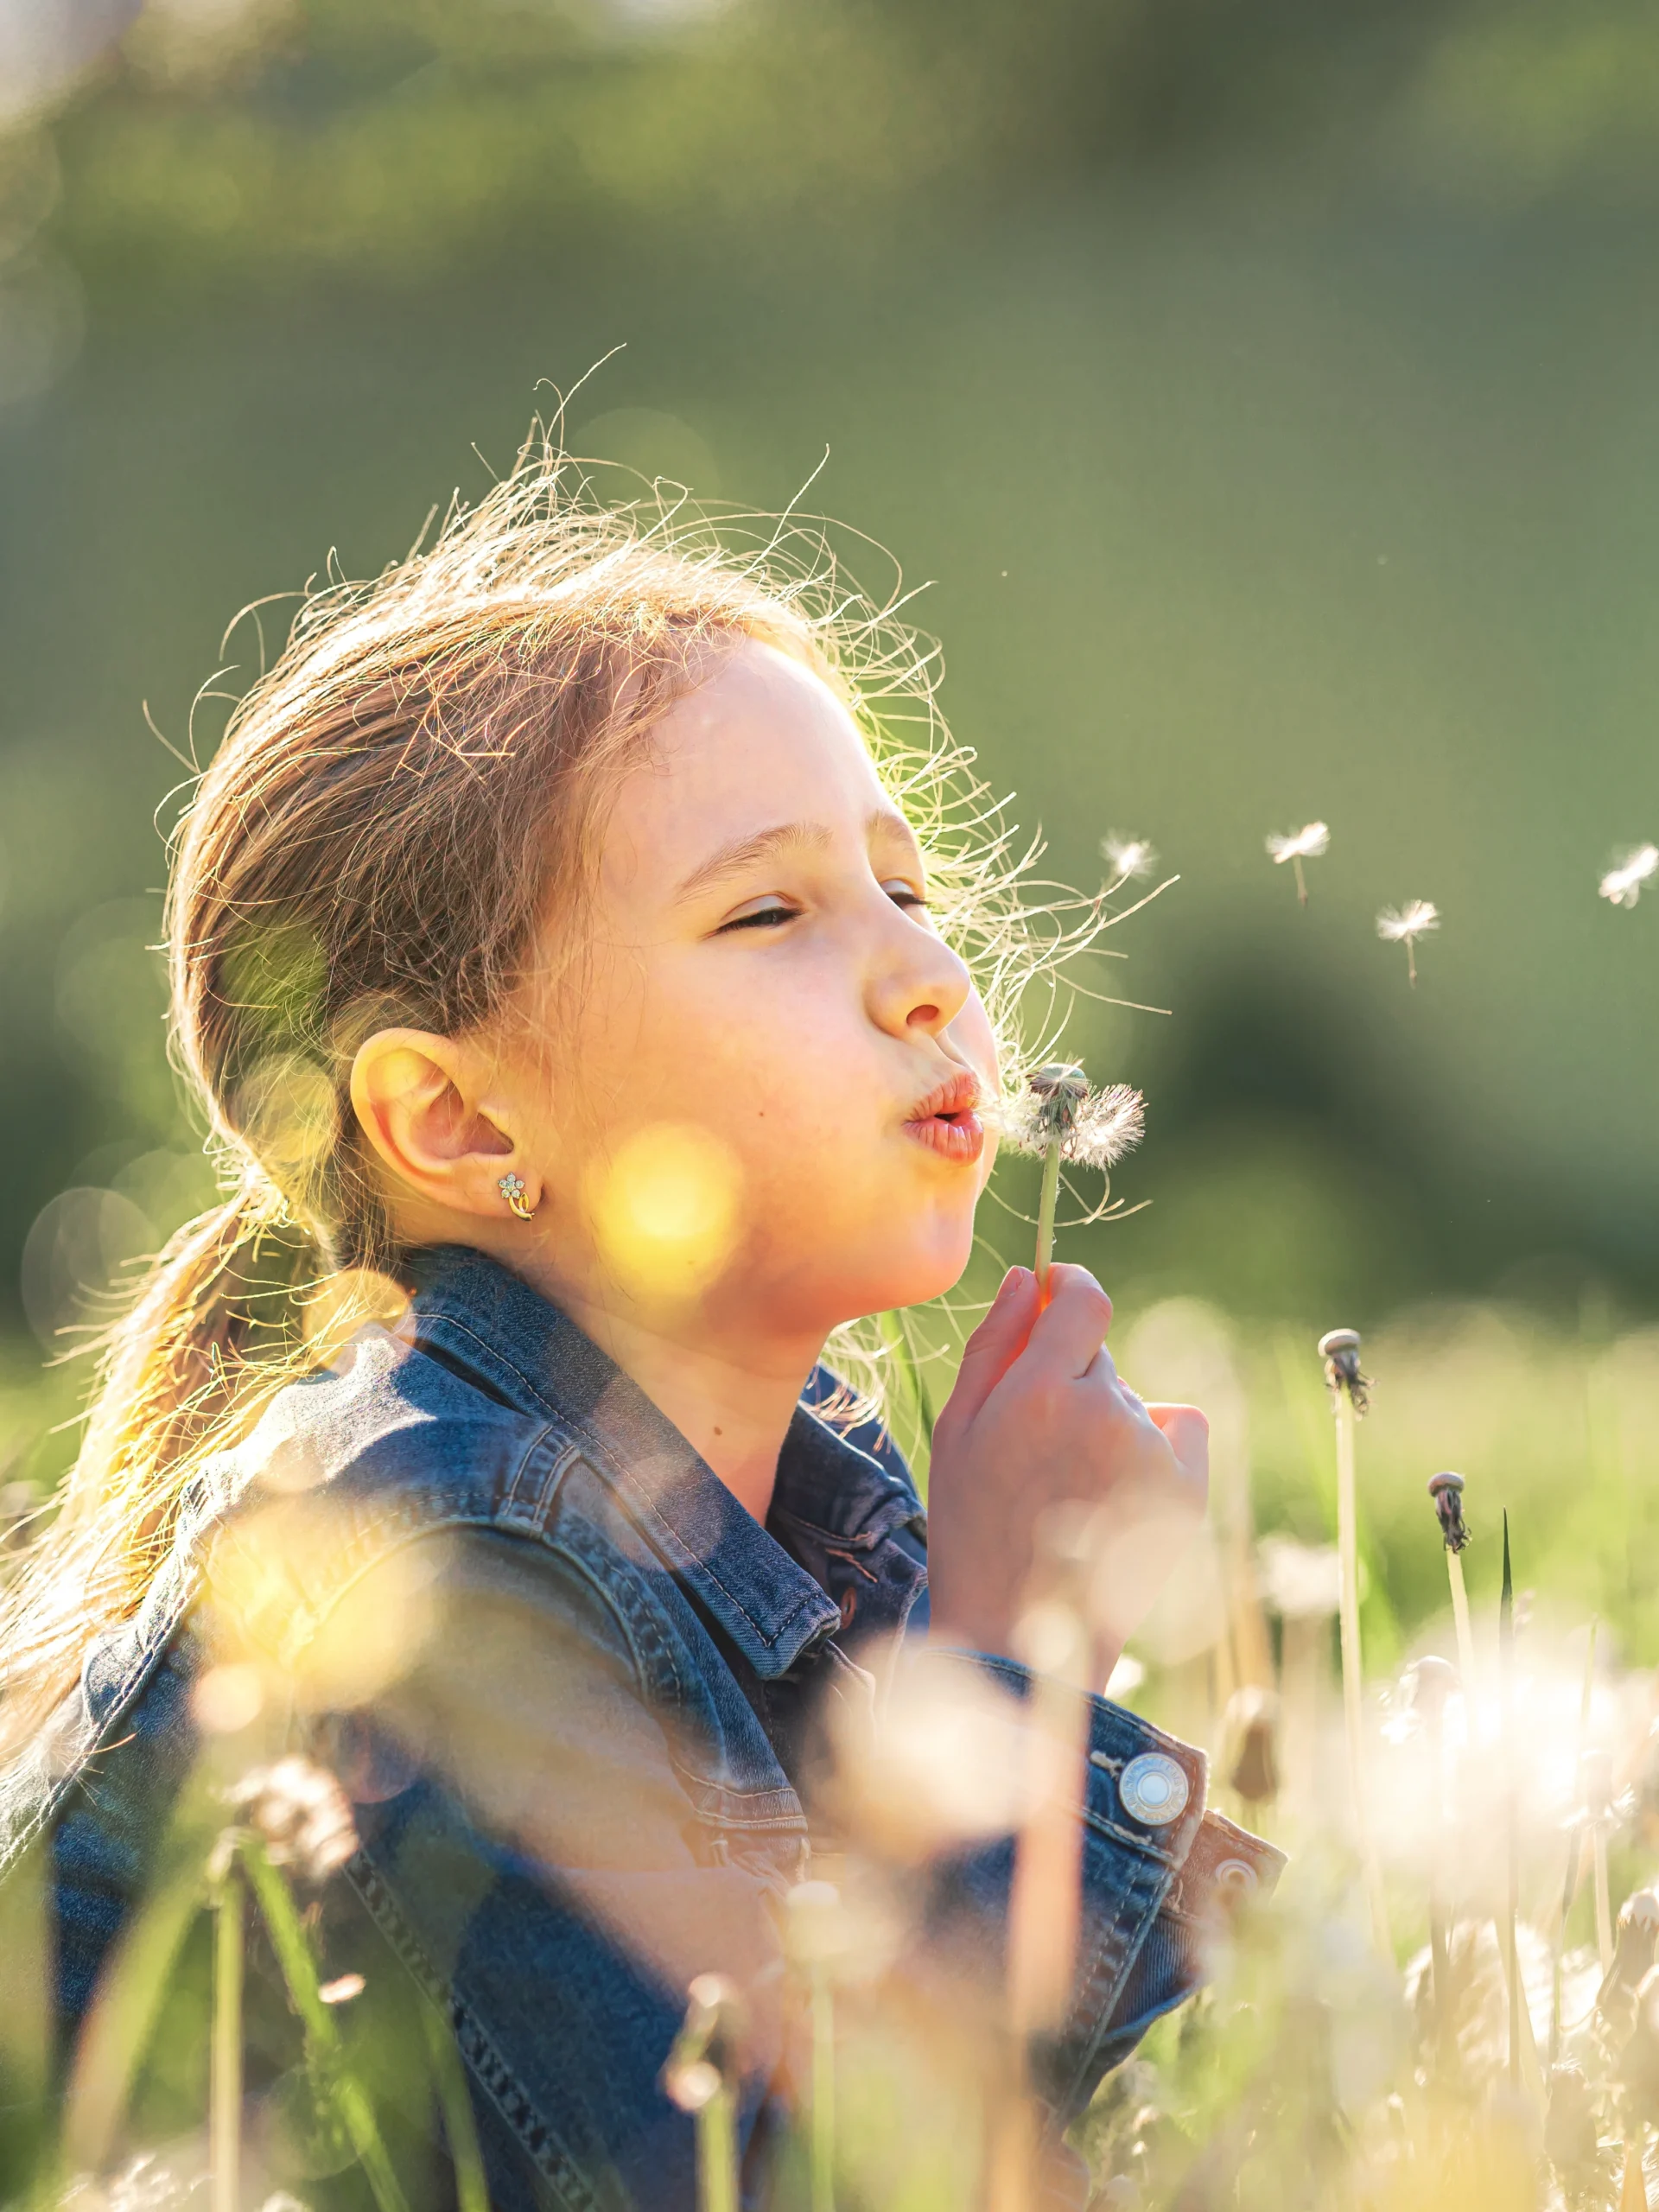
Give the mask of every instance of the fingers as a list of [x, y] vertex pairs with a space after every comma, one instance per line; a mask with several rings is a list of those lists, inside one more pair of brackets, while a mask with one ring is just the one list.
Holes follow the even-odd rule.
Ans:
[[1014, 1361], [1024, 1349], [1039, 1311], [1036, 1276], [1028, 1269], [1017, 1267], [1010, 1268], [983, 1320], [968, 1338], [951, 1400], [953, 1409], [967, 1419], [973, 1419]]
[[1189, 1479], [1207, 1492], [1209, 1451], [1209, 1422], [1202, 1409], [1190, 1405], [1149, 1404], [1145, 1410], [1168, 1441], [1178, 1466]]
[[1112, 1315], [1111, 1300], [1088, 1269], [1071, 1264], [1056, 1264], [1048, 1274], [1048, 1302], [1029, 1332], [1031, 1355], [1075, 1379], [1083, 1376], [1100, 1356]]

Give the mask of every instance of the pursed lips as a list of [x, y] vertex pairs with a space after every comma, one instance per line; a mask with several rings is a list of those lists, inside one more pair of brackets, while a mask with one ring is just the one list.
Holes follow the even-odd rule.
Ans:
[[965, 1069], [946, 1079], [917, 1103], [905, 1122], [905, 1131], [917, 1141], [951, 1161], [969, 1163], [977, 1160], [984, 1148], [985, 1132], [976, 1110], [982, 1086], [972, 1071]]

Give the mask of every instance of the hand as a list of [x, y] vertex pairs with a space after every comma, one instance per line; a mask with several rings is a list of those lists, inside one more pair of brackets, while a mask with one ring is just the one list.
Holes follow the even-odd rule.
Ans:
[[1029, 1269], [1013, 1268], [965, 1350], [955, 1389], [935, 1425], [929, 1496], [930, 1604], [935, 1631], [984, 1651], [1007, 1654], [1033, 1558], [1036, 1527], [1049, 1510], [1069, 1503], [1094, 1509], [1099, 1541], [1090, 1602], [1105, 1672], [1153, 1602], [1205, 1512], [1208, 1480], [1208, 1422], [1196, 1407], [1144, 1404], [1118, 1377], [1104, 1341], [1113, 1310], [1106, 1293], [1085, 1268], [1059, 1264], [1050, 1269], [1046, 1306]]

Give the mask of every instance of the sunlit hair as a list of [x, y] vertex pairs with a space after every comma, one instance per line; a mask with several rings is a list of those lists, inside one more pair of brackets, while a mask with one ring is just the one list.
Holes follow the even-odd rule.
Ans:
[[937, 924], [974, 969], [1010, 1071], [1018, 1076], [1018, 1018], [1052, 1019], [1057, 969], [1101, 926], [1100, 902], [1032, 899], [1028, 868], [938, 712], [935, 650], [900, 620], [898, 593], [878, 603], [849, 585], [823, 533], [800, 523], [699, 511], [661, 488], [613, 504], [538, 426], [512, 474], [474, 507], [454, 506], [432, 543], [365, 584], [334, 581], [306, 594], [281, 656], [241, 698], [175, 833], [167, 920], [175, 1060], [207, 1116], [229, 1196], [174, 1236], [111, 1338], [85, 1444], [53, 1520], [0, 1610], [0, 1748], [18, 1741], [71, 1684], [89, 1638], [132, 1610], [170, 1542], [185, 1484], [205, 1455], [243, 1434], [275, 1390], [317, 1357], [320, 1313], [330, 1342], [397, 1283], [403, 1259], [349, 1104], [349, 1070], [365, 1038], [391, 1024], [458, 1035], [499, 1019], [549, 938], [576, 956], [607, 795], [722, 640], [762, 639], [812, 667], [858, 717], [880, 772], [923, 840]]

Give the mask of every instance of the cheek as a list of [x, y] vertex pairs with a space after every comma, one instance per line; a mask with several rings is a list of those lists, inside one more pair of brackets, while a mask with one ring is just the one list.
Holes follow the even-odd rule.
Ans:
[[1000, 1067], [995, 1039], [990, 1020], [977, 991], [973, 991], [950, 1026], [946, 1033], [954, 1049], [981, 1077], [989, 1095], [995, 1099], [1000, 1088]]
[[528, 1007], [515, 1057], [528, 1110], [547, 1157], [544, 1166], [567, 1181], [563, 1169], [578, 1175], [584, 1155], [620, 1124], [632, 1119], [635, 1096], [651, 1094], [658, 1080], [645, 1016], [647, 996], [639, 963], [616, 950], [600, 946], [587, 957], [580, 971], [547, 986]]
[[715, 1127], [740, 1130], [778, 1122], [831, 1140], [862, 1094], [864, 1118], [880, 1077], [874, 1039], [835, 977], [815, 973], [810, 965], [766, 962], [740, 965], [713, 979], [693, 966], [683, 979], [671, 970], [651, 979], [636, 1020], [641, 1088]]

